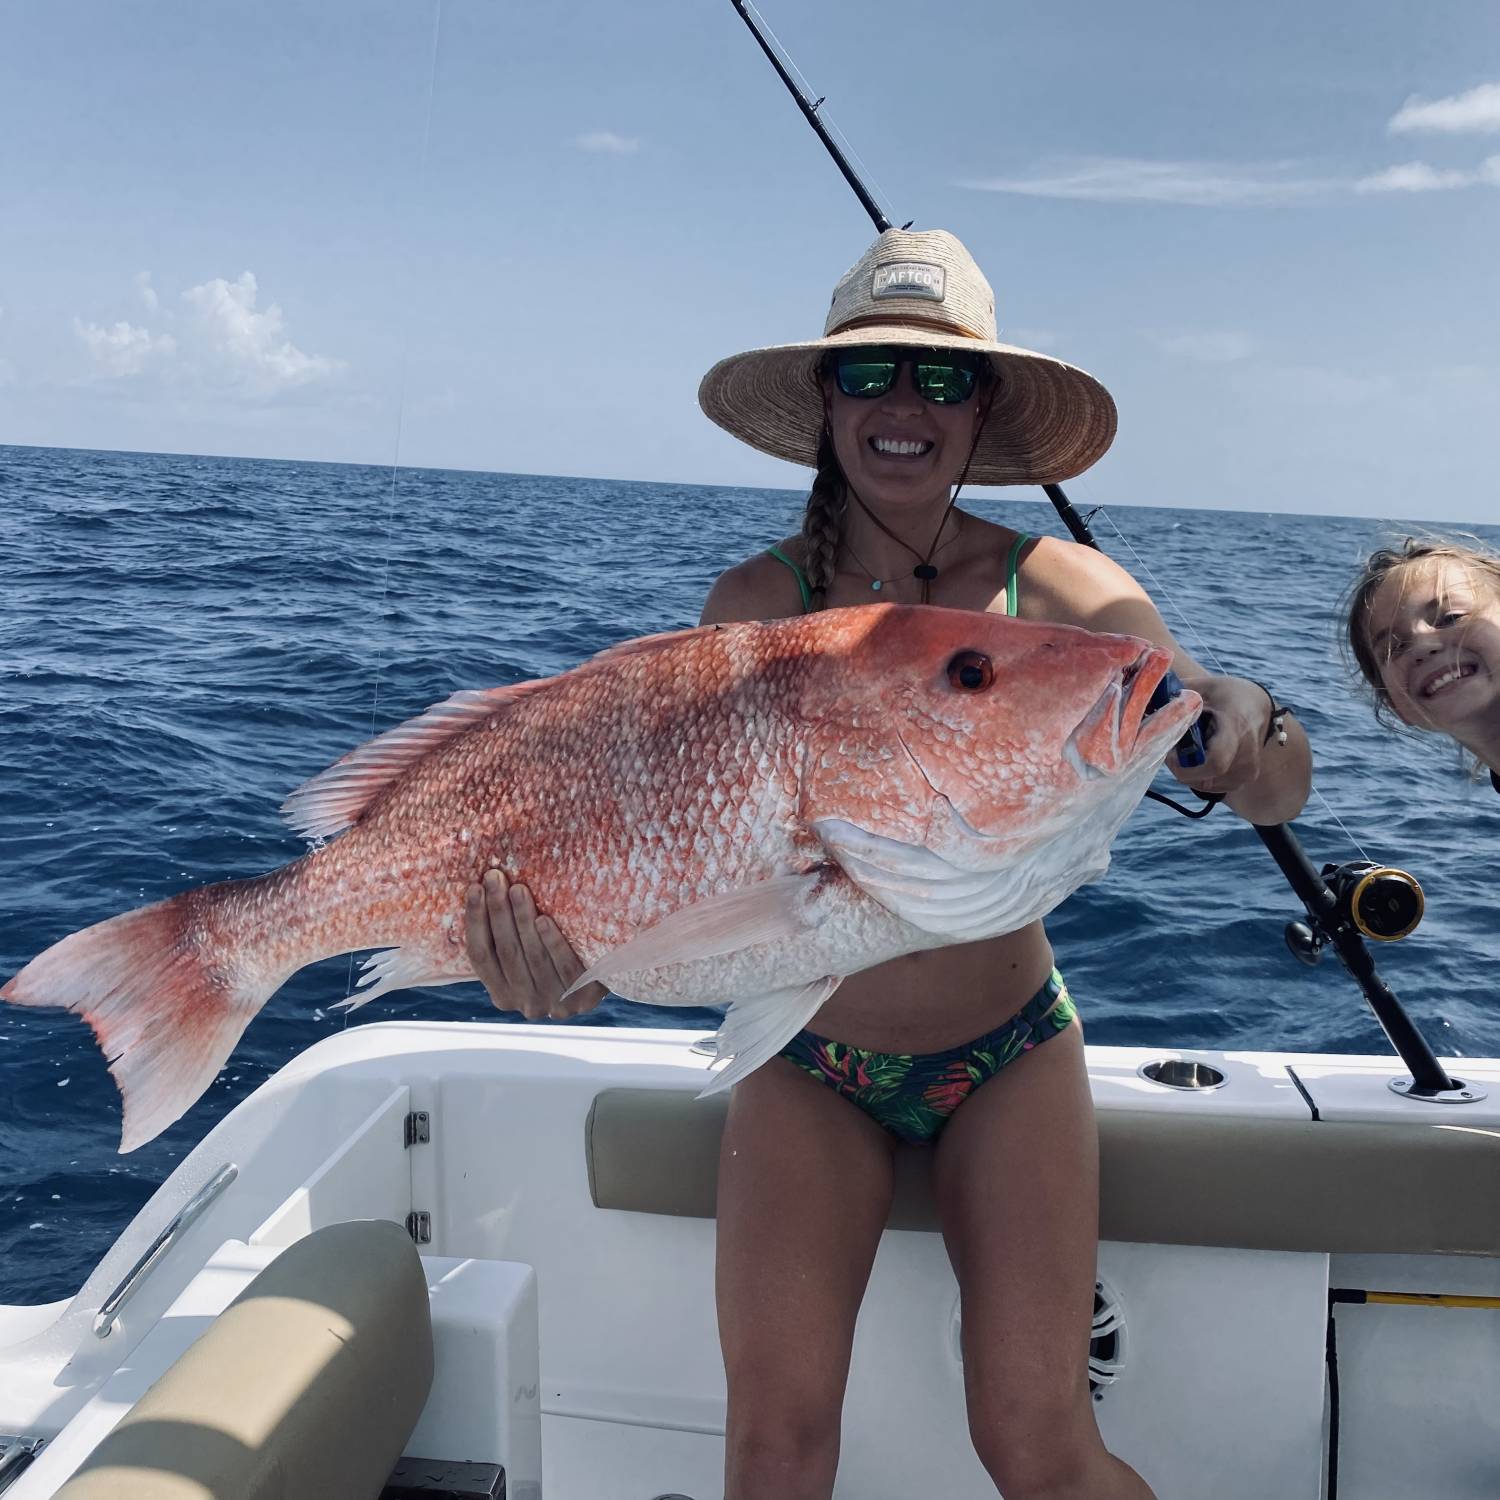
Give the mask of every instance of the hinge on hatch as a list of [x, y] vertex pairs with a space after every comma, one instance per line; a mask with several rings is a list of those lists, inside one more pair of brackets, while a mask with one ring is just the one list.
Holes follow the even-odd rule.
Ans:
[[415, 1243], [420, 1245], [431, 1243], [431, 1214], [426, 1211], [412, 1211], [406, 1216], [405, 1226], [408, 1233]]
[[430, 1117], [428, 1111], [410, 1111], [404, 1118], [404, 1146], [408, 1149], [416, 1144], [425, 1144], [430, 1142]]

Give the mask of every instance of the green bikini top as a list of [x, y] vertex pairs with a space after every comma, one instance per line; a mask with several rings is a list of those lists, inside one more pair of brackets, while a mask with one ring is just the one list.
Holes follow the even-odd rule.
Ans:
[[[1006, 574], [1006, 615], [1012, 617], [1017, 616], [1018, 602], [1018, 570], [1021, 551], [1032, 538], [1028, 533], [1017, 533], [1008, 555]], [[786, 566], [793, 572], [798, 584], [804, 613], [811, 609], [812, 592], [806, 576], [801, 567], [775, 546], [767, 549], [769, 555]]]

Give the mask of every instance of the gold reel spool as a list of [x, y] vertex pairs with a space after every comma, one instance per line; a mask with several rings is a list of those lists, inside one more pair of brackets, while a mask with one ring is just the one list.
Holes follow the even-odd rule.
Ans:
[[1394, 867], [1374, 866], [1360, 873], [1348, 891], [1349, 912], [1356, 928], [1369, 939], [1382, 942], [1397, 941], [1409, 935], [1419, 925], [1425, 910], [1425, 901], [1422, 889], [1415, 877]]

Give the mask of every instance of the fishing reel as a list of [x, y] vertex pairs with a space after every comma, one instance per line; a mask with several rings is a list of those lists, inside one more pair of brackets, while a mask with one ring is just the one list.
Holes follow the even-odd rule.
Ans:
[[1417, 879], [1405, 871], [1364, 861], [1324, 865], [1320, 875], [1333, 900], [1326, 913], [1313, 922], [1293, 921], [1285, 928], [1285, 940], [1290, 952], [1304, 964], [1315, 965], [1330, 937], [1331, 926], [1346, 925], [1373, 941], [1390, 942], [1405, 938], [1418, 926], [1425, 910], [1424, 894]]

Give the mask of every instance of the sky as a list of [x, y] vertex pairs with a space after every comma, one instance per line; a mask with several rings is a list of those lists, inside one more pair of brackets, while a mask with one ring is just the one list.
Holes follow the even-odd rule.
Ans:
[[[749, 450], [708, 422], [695, 405], [698, 380], [723, 355], [818, 335], [834, 282], [875, 237], [873, 228], [726, 0], [361, 0], [7, 0], [0, 8], [0, 442], [343, 461], [801, 489], [807, 473]], [[1070, 360], [1104, 380], [1121, 409], [1115, 447], [1069, 490], [1081, 501], [1500, 522], [1500, 8], [1491, 0], [1273, 0], [1231, 7], [1186, 0], [950, 0], [939, 8], [874, 0], [762, 0], [762, 14], [849, 141], [893, 219], [957, 232], [994, 284], [1002, 338]]]

